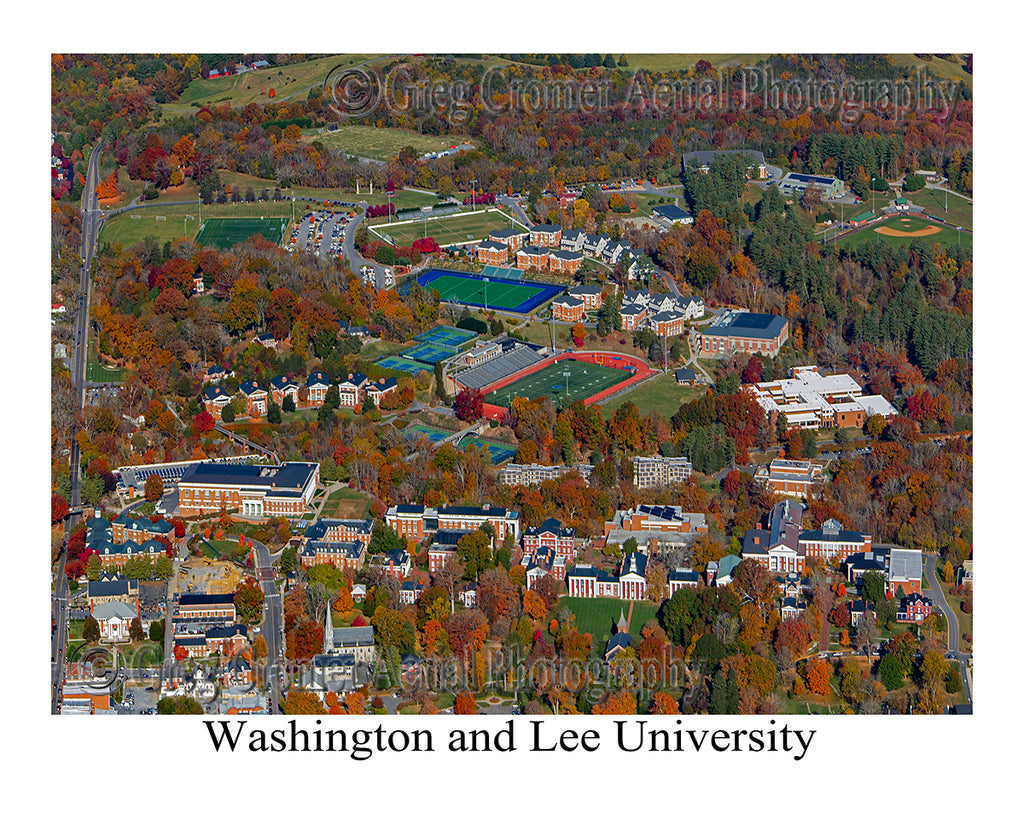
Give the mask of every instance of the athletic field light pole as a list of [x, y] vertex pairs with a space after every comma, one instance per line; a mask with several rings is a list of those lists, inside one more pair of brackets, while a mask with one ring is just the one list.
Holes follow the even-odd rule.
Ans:
[[471, 193], [471, 203], [473, 212], [475, 212], [475, 187], [476, 179], [471, 179], [471, 186], [472, 184]]

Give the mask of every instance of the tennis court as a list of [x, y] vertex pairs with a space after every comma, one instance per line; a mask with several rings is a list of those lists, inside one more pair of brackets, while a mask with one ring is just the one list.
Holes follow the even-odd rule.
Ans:
[[426, 437], [433, 442], [436, 443], [453, 434], [452, 431], [416, 424], [407, 427], [405, 434], [414, 440], [420, 437]]
[[466, 436], [459, 444], [458, 449], [465, 451], [469, 446], [474, 445], [480, 449], [481, 455], [485, 458], [489, 458], [491, 464], [495, 465], [511, 459], [516, 452], [516, 448], [507, 445], [492, 441], [478, 439], [473, 436]]
[[288, 218], [267, 217], [263, 218], [205, 218], [195, 240], [203, 246], [226, 250], [238, 243], [245, 241], [254, 235], [259, 235], [276, 244], [282, 244], [287, 226]]
[[526, 314], [530, 312], [565, 289], [560, 286], [528, 281], [492, 280], [485, 277], [436, 268], [432, 268], [417, 277], [417, 283], [426, 290], [437, 289], [442, 300], [472, 306], [496, 309]]
[[450, 347], [436, 345], [429, 343], [421, 343], [405, 351], [403, 354], [406, 358], [410, 358], [432, 365], [439, 361], [443, 361], [451, 357], [457, 353], [457, 350]]
[[556, 404], [565, 406], [577, 400], [584, 400], [631, 377], [633, 373], [630, 369], [618, 369], [588, 362], [569, 359], [552, 364], [485, 395], [485, 402], [494, 406], [508, 407], [516, 395], [532, 400], [545, 395], [551, 398]]
[[432, 365], [409, 359], [400, 357], [390, 356], [376, 361], [377, 366], [394, 371], [403, 372], [414, 375], [423, 371], [433, 371], [434, 367]]
[[454, 347], [458, 347], [476, 338], [477, 334], [467, 329], [445, 326], [438, 326], [413, 337], [414, 341]]

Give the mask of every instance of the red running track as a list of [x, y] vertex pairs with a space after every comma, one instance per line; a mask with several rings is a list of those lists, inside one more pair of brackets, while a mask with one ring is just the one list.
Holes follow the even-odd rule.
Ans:
[[[568, 351], [540, 362], [488, 386], [485, 395], [489, 394], [528, 375], [532, 374], [561, 361], [569, 359], [620, 369], [634, 368], [635, 372], [631, 377], [585, 399], [584, 404], [589, 406], [641, 381], [658, 372], [640, 358], [624, 353], [605, 351]], [[483, 416], [490, 419], [503, 420], [507, 412], [507, 408], [489, 404], [485, 402], [483, 408]]]

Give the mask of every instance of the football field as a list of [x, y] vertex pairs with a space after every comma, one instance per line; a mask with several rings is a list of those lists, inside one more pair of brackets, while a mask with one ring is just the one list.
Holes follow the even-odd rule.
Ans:
[[417, 218], [402, 221], [382, 222], [370, 226], [370, 231], [398, 246], [411, 246], [414, 240], [431, 237], [441, 246], [485, 240], [491, 232], [511, 227], [523, 233], [528, 231], [496, 209], [487, 211], [467, 212], [426, 220]]
[[631, 377], [632, 372], [625, 369], [618, 369], [588, 362], [569, 359], [554, 363], [534, 373], [525, 376], [484, 396], [485, 402], [494, 406], [508, 407], [513, 397], [518, 396], [532, 400], [545, 395], [551, 398], [555, 405], [567, 406], [574, 401], [586, 399]]
[[254, 235], [259, 235], [276, 244], [281, 244], [287, 227], [288, 219], [275, 217], [256, 218], [206, 218], [196, 237], [196, 241], [204, 246], [214, 247], [220, 250], [225, 250], [238, 243], [243, 242]]
[[425, 290], [437, 289], [442, 300], [461, 304], [521, 313], [528, 313], [556, 295], [565, 288], [559, 286], [527, 281], [515, 281], [507, 279], [495, 279], [436, 268], [432, 268], [420, 275], [416, 281]]

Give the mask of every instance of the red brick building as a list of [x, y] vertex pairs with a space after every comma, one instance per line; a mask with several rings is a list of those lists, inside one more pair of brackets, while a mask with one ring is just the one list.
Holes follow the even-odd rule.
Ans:
[[567, 294], [563, 294], [552, 301], [552, 315], [556, 320], [577, 322], [581, 322], [584, 318], [585, 308], [583, 300]]
[[551, 247], [558, 248], [561, 242], [562, 232], [561, 227], [557, 225], [543, 224], [538, 224], [530, 227], [529, 240], [530, 244], [541, 247]]
[[489, 239], [480, 243], [476, 249], [476, 256], [478, 264], [487, 265], [505, 265], [508, 261], [510, 249], [507, 244]]
[[581, 254], [570, 251], [560, 250], [554, 250], [549, 253], [548, 265], [549, 271], [570, 275], [574, 275], [580, 270], [583, 258]]

